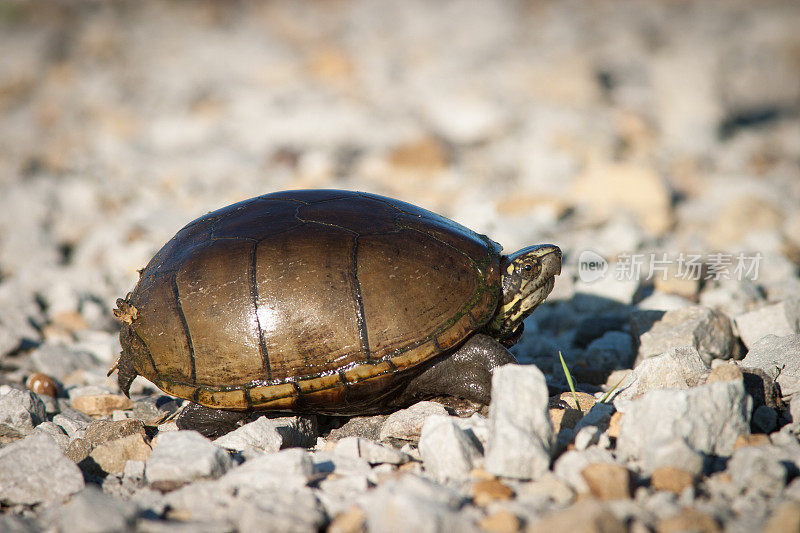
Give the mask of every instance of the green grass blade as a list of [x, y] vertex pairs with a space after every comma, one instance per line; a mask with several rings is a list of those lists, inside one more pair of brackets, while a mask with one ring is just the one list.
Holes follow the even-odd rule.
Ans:
[[562, 354], [560, 350], [558, 352], [562, 367], [566, 377], [568, 384], [573, 396], [576, 405], [576, 409], [580, 412], [582, 412], [577, 396], [573, 380]]
[[621, 385], [623, 381], [629, 377], [630, 373], [629, 373], [624, 376], [608, 391], [604, 394], [604, 396], [600, 399], [600, 403], [605, 403], [611, 394]]

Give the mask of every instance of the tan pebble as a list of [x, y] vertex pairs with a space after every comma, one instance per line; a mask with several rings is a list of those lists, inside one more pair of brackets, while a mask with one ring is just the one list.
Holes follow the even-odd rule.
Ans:
[[475, 505], [483, 507], [494, 501], [501, 500], [507, 500], [514, 497], [514, 490], [496, 479], [486, 479], [475, 482], [472, 487], [472, 494]]
[[667, 491], [679, 494], [687, 487], [692, 486], [694, 482], [694, 476], [689, 472], [682, 469], [670, 466], [663, 466], [655, 469], [652, 473], [650, 483], [651, 487], [658, 491]]
[[496, 533], [512, 533], [520, 530], [522, 525], [520, 519], [511, 512], [504, 510], [499, 510], [482, 518], [477, 525], [483, 530]]
[[544, 519], [530, 525], [527, 530], [533, 532], [558, 533], [564, 532], [569, 533], [587, 532], [592, 533], [623, 533], [627, 531], [625, 524], [599, 502], [590, 498], [576, 501], [573, 505], [567, 508], [550, 513]]
[[737, 450], [743, 447], [752, 446], [762, 446], [771, 444], [771, 441], [768, 435], [764, 434], [739, 434], [734, 444], [734, 450]]
[[621, 499], [628, 499], [631, 495], [631, 474], [626, 468], [620, 465], [608, 463], [595, 463], [587, 466], [581, 473], [589, 488], [591, 494], [603, 501]]
[[55, 314], [52, 318], [51, 323], [55, 326], [63, 328], [70, 332], [80, 331], [88, 328], [88, 324], [81, 314], [76, 311], [67, 311]]
[[727, 363], [725, 364], [721, 364], [712, 369], [706, 380], [706, 383], [723, 382], [733, 382], [743, 380], [743, 372], [735, 363]]
[[32, 373], [27, 380], [26, 385], [29, 390], [40, 395], [46, 395], [55, 398], [58, 394], [58, 385], [52, 377], [42, 373]]
[[607, 431], [609, 437], [618, 438], [621, 428], [621, 421], [623, 417], [623, 413], [617, 411], [612, 414], [609, 423], [609, 427]]
[[800, 531], [800, 503], [792, 501], [786, 501], [779, 505], [769, 518], [762, 533], [773, 533], [796, 532]]
[[475, 468], [471, 470], [470, 475], [473, 479], [480, 480], [493, 480], [498, 478], [495, 475], [490, 473], [486, 470], [482, 468]]
[[656, 530], [659, 533], [674, 533], [690, 531], [701, 533], [721, 533], [722, 529], [714, 518], [693, 508], [685, 508], [681, 514], [659, 520]]
[[665, 293], [677, 295], [693, 301], [697, 301], [700, 285], [700, 281], [699, 277], [693, 280], [693, 276], [687, 276], [678, 270], [678, 265], [676, 261], [668, 264], [665, 272], [654, 276], [653, 279], [655, 289]]
[[146, 461], [150, 454], [151, 450], [150, 446], [146, 443], [142, 435], [135, 434], [100, 444], [93, 449], [89, 455], [102, 470], [111, 474], [120, 474], [124, 471], [125, 463], [129, 460]]
[[133, 402], [125, 396], [113, 394], [99, 394], [97, 395], [88, 395], [76, 397], [72, 401], [73, 408], [91, 416], [102, 416], [109, 415], [115, 410], [120, 410], [131, 409], [133, 406]]
[[327, 529], [328, 533], [360, 533], [366, 531], [366, 516], [364, 512], [360, 507], [353, 505], [348, 510], [338, 514], [333, 519]]
[[419, 171], [436, 171], [445, 169], [449, 165], [449, 160], [447, 152], [443, 144], [438, 140], [432, 137], [426, 137], [416, 141], [398, 146], [391, 151], [388, 157], [389, 163], [399, 169]]
[[[593, 395], [581, 392], [575, 392], [578, 399], [578, 405], [580, 409], [584, 414], [590, 410], [598, 401]], [[571, 392], [564, 392], [559, 397], [559, 399], [567, 403], [572, 409], [576, 408], [575, 400]]]

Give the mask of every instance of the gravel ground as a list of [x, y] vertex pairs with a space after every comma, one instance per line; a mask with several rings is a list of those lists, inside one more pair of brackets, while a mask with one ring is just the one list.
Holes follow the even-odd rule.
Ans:
[[[800, 400], [792, 400], [800, 385], [800, 8], [796, 2], [371, 2], [167, 3], [133, 2], [0, 3], [0, 530], [17, 531], [438, 531], [800, 531]], [[398, 198], [444, 214], [513, 249], [550, 241], [564, 249], [564, 269], [549, 300], [527, 320], [525, 336], [513, 349], [521, 363], [495, 372], [489, 411], [460, 417], [437, 402], [423, 402], [386, 416], [258, 418], [216, 441], [177, 428], [171, 418], [182, 405], [139, 377], [127, 399], [107, 372], [120, 351], [113, 302], [133, 288], [138, 270], [186, 222], [229, 203], [276, 190], [325, 187], [364, 190]], [[568, 394], [559, 350], [577, 382], [578, 395]]]

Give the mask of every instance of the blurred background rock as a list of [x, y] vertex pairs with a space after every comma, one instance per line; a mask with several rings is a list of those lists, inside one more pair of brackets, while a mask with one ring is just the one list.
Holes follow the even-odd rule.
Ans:
[[152, 254], [189, 220], [227, 204], [275, 190], [314, 187], [358, 189], [396, 197], [442, 213], [500, 242], [508, 250], [535, 242], [554, 242], [565, 248], [567, 267], [555, 291], [568, 296], [578, 252], [589, 247], [605, 256], [634, 251], [762, 251], [764, 283], [793, 280], [796, 291], [800, 237], [800, 3], [789, 1], [541, 2], [462, 1], [80, 2], [0, 2], [0, 310], [0, 355], [19, 348], [19, 342], [74, 335], [100, 359], [114, 359], [102, 332], [113, 335], [112, 302], [129, 291]]

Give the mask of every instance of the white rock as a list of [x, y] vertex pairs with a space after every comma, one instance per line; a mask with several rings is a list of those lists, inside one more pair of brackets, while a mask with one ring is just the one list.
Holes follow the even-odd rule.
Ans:
[[749, 433], [752, 399], [746, 394], [742, 381], [712, 383], [685, 390], [666, 389], [650, 391], [639, 399], [630, 402], [622, 419], [616, 448], [623, 454], [640, 458], [648, 448], [660, 445], [680, 436], [696, 451], [716, 455], [731, 455], [737, 435]]
[[370, 440], [357, 437], [345, 437], [337, 442], [334, 452], [338, 454], [353, 457], [359, 457], [365, 460], [371, 464], [393, 464], [398, 465], [406, 462], [410, 459], [406, 454], [394, 448], [370, 441]]
[[66, 452], [70, 441], [70, 439], [61, 427], [52, 422], [46, 421], [36, 426], [31, 434], [35, 434], [42, 433], [50, 436], [62, 451]]
[[769, 377], [776, 378], [784, 396], [800, 394], [800, 339], [800, 333], [781, 337], [777, 337], [773, 335], [767, 335], [754, 343], [743, 360], [742, 366], [762, 369]]
[[698, 350], [692, 346], [672, 347], [665, 353], [642, 360], [625, 379], [618, 388], [614, 398], [614, 404], [621, 410], [621, 401], [635, 399], [652, 390], [668, 388], [689, 388], [700, 384], [709, 371], [701, 359]]
[[276, 452], [281, 449], [283, 443], [283, 439], [272, 421], [263, 416], [254, 421], [244, 425], [214, 440], [214, 444], [223, 448], [239, 451], [247, 449], [253, 449], [265, 452]]
[[683, 438], [677, 437], [666, 442], [644, 450], [641, 459], [642, 464], [647, 472], [651, 472], [657, 468], [662, 467], [676, 467], [687, 471], [699, 477], [703, 470], [703, 456], [689, 446]]
[[492, 397], [490, 407], [490, 434], [486, 449], [486, 469], [495, 475], [525, 479], [538, 477], [548, 469], [550, 464], [550, 455], [555, 442], [555, 438], [548, 408], [548, 390], [543, 373], [536, 366], [506, 365], [495, 369], [492, 380]]
[[427, 418], [434, 415], [444, 416], [448, 416], [448, 412], [442, 404], [436, 402], [424, 401], [415, 404], [405, 409], [396, 411], [388, 416], [381, 426], [380, 435], [380, 440], [385, 440], [391, 438], [414, 441], [418, 440], [424, 423]]
[[145, 474], [148, 483], [156, 488], [169, 490], [198, 479], [209, 478], [217, 478], [224, 474], [231, 466], [231, 460], [229, 454], [223, 449], [213, 444], [199, 433], [194, 431], [176, 431], [157, 435], [153, 443], [153, 450], [146, 463]]
[[791, 299], [768, 305], [757, 310], [738, 315], [734, 320], [740, 337], [747, 348], [751, 348], [758, 341], [769, 334], [779, 337], [800, 333], [800, 299]]
[[581, 473], [590, 464], [604, 463], [615, 464], [614, 457], [609, 451], [595, 447], [592, 447], [582, 451], [573, 450], [565, 452], [556, 461], [553, 467], [553, 471], [556, 476], [566, 482], [575, 490], [582, 493], [587, 493], [589, 489], [587, 484]]
[[0, 396], [0, 433], [5, 433], [14, 436], [22, 436], [30, 434], [34, 428], [46, 419], [46, 408], [38, 395], [30, 391], [9, 387]]
[[641, 334], [637, 360], [639, 361], [665, 352], [671, 348], [681, 346], [692, 346], [696, 348], [705, 364], [709, 366], [713, 358], [728, 359], [737, 354], [737, 343], [732, 331], [730, 320], [723, 313], [701, 306], [694, 306], [667, 312], [650, 330]]
[[43, 434], [35, 434], [0, 449], [0, 501], [8, 505], [24, 504], [30, 505], [48, 502], [61, 502], [84, 487], [83, 475], [77, 466], [67, 458], [52, 438]]
[[59, 508], [53, 510], [46, 521], [56, 527], [58, 531], [82, 533], [95, 533], [106, 532], [110, 533], [132, 531], [138, 513], [136, 506], [130, 503], [103, 493], [100, 489], [91, 485], [72, 497], [69, 502]]
[[291, 448], [274, 453], [268, 453], [249, 459], [239, 466], [231, 469], [218, 480], [221, 486], [233, 488], [239, 491], [255, 492], [277, 488], [293, 489], [305, 486], [314, 472], [314, 465], [310, 453], [300, 448]]
[[430, 472], [434, 478], [441, 482], [468, 478], [471, 471], [481, 458], [481, 446], [475, 438], [460, 428], [454, 417], [435, 415], [430, 417], [425, 421], [419, 443], [419, 450], [426, 470]]

